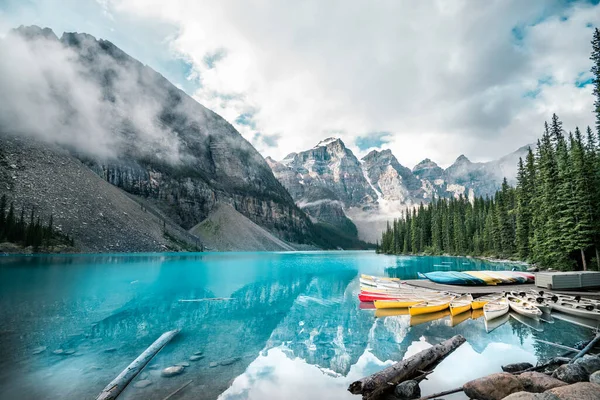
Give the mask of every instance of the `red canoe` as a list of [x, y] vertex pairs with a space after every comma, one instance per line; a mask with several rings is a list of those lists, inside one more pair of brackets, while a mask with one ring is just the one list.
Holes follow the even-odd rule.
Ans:
[[380, 293], [362, 293], [358, 295], [360, 302], [372, 302], [376, 300], [394, 300], [398, 298], [398, 297], [392, 295], [388, 295]]

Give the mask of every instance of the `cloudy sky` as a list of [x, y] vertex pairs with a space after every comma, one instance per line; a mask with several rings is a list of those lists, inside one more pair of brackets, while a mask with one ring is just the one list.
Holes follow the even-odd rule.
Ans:
[[499, 157], [537, 139], [545, 122], [554, 111], [564, 120], [566, 129], [593, 124], [589, 52], [593, 27], [600, 25], [600, 7], [596, 1], [509, 0], [489, 1], [396, 0], [384, 1], [336, 0], [327, 1], [163, 0], [0, 0], [0, 35], [21, 24], [49, 26], [60, 36], [63, 31], [85, 32], [109, 40], [144, 63], [150, 65], [197, 100], [226, 118], [264, 155], [280, 159], [290, 152], [308, 149], [325, 137], [338, 136], [360, 156], [372, 149], [391, 149], [402, 164], [411, 167], [427, 156], [445, 167], [462, 154], [477, 162]]

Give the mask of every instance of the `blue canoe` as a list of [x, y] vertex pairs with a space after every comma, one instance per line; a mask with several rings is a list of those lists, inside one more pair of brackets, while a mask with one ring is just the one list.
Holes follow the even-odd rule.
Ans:
[[420, 273], [419, 274], [420, 277], [425, 277], [432, 281], [436, 283], [455, 285], [485, 285], [486, 283], [482, 280], [473, 276], [461, 272], [453, 271], [434, 271], [436, 272]]

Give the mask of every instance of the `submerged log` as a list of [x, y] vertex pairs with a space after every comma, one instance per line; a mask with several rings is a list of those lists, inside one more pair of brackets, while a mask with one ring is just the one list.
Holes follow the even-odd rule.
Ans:
[[163, 334], [141, 354], [124, 370], [112, 381], [109, 383], [97, 397], [96, 400], [111, 400], [115, 399], [149, 362], [173, 337], [179, 333], [179, 329], [176, 329]]
[[372, 375], [351, 383], [348, 389], [352, 394], [362, 394], [363, 399], [368, 400], [376, 399], [389, 390], [393, 389], [396, 385], [403, 381], [416, 377], [429, 367], [438, 363], [467, 340], [461, 335], [457, 335], [453, 337], [418, 353], [387, 368]]
[[575, 352], [575, 353], [579, 352], [579, 350], [571, 347], [547, 341], [535, 338], [534, 339], [535, 341], [551, 346], [555, 347], [560, 349], [567, 350], [570, 352]]
[[173, 392], [166, 396], [163, 400], [168, 400], [174, 397], [175, 396], [185, 388], [192, 383], [192, 380], [189, 380], [180, 387]]
[[577, 353], [569, 363], [574, 363], [577, 359], [581, 357], [591, 350], [596, 344], [596, 343], [600, 342], [600, 333], [598, 333], [595, 338], [590, 341], [579, 353]]

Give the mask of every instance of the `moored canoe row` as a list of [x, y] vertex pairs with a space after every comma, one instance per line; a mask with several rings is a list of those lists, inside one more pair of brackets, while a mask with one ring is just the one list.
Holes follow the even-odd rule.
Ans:
[[[373, 282], [375, 286], [362, 286], [359, 296], [360, 302], [372, 302], [375, 310], [391, 310], [406, 309], [411, 316], [436, 313], [447, 309], [453, 317], [470, 310], [480, 310], [486, 320], [490, 320], [501, 317], [510, 310], [517, 315], [533, 320], [553, 321], [549, 314], [553, 310], [583, 318], [600, 321], [600, 301], [565, 295], [543, 292], [530, 291], [526, 292], [511, 292], [490, 294], [475, 299], [469, 294], [460, 295], [451, 293], [411, 286], [394, 279], [361, 276], [361, 278]], [[391, 284], [396, 285], [392, 288], [387, 286]]]
[[533, 274], [519, 271], [433, 271], [435, 272], [418, 273], [419, 277], [428, 279], [436, 283], [455, 285], [487, 285], [510, 284], [515, 284], [533, 282], [535, 278]]

